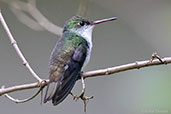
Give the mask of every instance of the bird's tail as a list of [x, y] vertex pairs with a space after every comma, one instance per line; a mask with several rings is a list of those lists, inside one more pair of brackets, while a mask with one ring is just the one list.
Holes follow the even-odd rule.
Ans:
[[60, 87], [56, 89], [55, 95], [52, 97], [52, 101], [53, 105], [57, 105], [65, 99], [72, 89], [78, 77], [78, 72], [73, 72], [70, 76], [70, 78], [66, 80], [65, 81], [61, 86], [60, 84]]
[[58, 82], [49, 82], [47, 86], [47, 87], [44, 99], [44, 103], [45, 103], [50, 100], [51, 100], [53, 96], [55, 93], [56, 88], [58, 84]]
[[57, 81], [59, 82], [49, 82], [48, 87], [47, 85], [47, 90], [45, 95], [44, 102], [45, 103], [50, 100], [52, 100], [53, 105], [57, 105], [65, 99], [72, 89], [74, 85], [75, 84], [78, 77], [80, 75], [81, 67], [79, 63], [75, 63], [73, 60], [69, 66], [60, 80]]

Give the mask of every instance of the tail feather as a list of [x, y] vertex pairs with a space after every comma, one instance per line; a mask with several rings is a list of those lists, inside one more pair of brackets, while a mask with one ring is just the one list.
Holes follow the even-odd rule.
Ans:
[[68, 95], [72, 89], [78, 77], [79, 73], [77, 70], [70, 75], [71, 78], [65, 82], [68, 82], [62, 85], [64, 86], [60, 86], [56, 91], [53, 97], [52, 96], [52, 101], [53, 105], [57, 105], [65, 99]]
[[55, 92], [56, 88], [58, 84], [58, 82], [49, 82], [47, 86], [47, 88], [44, 99], [44, 103], [45, 103], [50, 100], [51, 100]]
[[[57, 84], [51, 84], [56, 82], [52, 82], [48, 84], [48, 86], [44, 102], [47, 102], [48, 100], [52, 100], [53, 105], [57, 105], [65, 99], [72, 89], [74, 85], [75, 84], [77, 79], [80, 74], [81, 69], [84, 62], [86, 56], [84, 55], [86, 54], [82, 54], [82, 50], [80, 48], [73, 54], [74, 58], [72, 59], [68, 65], [67, 70], [66, 68], [64, 72], [63, 73], [62, 75], [61, 73], [60, 79], [59, 79]], [[83, 57], [80, 56], [82, 55]]]

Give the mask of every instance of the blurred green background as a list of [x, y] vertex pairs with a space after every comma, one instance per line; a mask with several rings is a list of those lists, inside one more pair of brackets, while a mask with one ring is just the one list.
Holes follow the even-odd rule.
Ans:
[[[84, 71], [88, 71], [98, 69], [124, 64], [136, 61], [151, 59], [152, 52], [157, 52], [162, 57], [171, 56], [171, 31], [171, 0], [94, 0], [90, 0], [88, 9], [87, 18], [93, 20], [111, 17], [115, 16], [118, 17], [118, 21], [102, 24], [95, 27], [93, 34], [93, 41], [94, 47], [93, 47], [91, 59]], [[120, 73], [108, 76], [92, 78], [86, 79], [86, 95], [94, 95], [94, 99], [88, 102], [87, 110], [87, 114], [153, 114], [171, 114], [171, 65], [167, 65], [157, 66], [133, 70]], [[21, 23], [11, 10], [9, 4], [4, 0], [0, 0], [0, 7], [7, 22], [18, 44], [29, 63], [40, 76], [42, 78], [48, 78], [48, 64], [50, 53], [59, 37], [56, 35], [45, 30], [43, 31], [36, 31]], [[6, 87], [21, 84], [35, 82], [35, 80], [23, 65], [21, 61], [11, 45], [7, 35], [0, 23], [0, 86], [6, 85]], [[70, 95], [60, 104], [57, 106], [52, 106], [51, 102], [41, 105], [40, 102], [40, 95], [31, 101], [21, 104], [16, 104], [10, 101], [3, 96], [0, 96], [0, 112], [3, 114], [60, 114], [84, 114], [82, 101], [78, 100], [77, 102], [73, 101]], [[48, 20], [62, 27], [67, 19], [76, 14], [79, 6], [80, 0], [37, 0], [37, 8]], [[31, 96], [37, 89], [10, 93], [13, 96], [22, 99]], [[81, 84], [79, 80], [72, 91], [77, 95], [81, 90]], [[26, 2], [28, 0], [20, 0]], [[10, 2], [14, 0], [9, 0]]]

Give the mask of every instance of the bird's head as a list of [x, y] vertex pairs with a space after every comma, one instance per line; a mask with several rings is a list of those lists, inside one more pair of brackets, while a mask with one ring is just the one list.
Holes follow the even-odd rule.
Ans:
[[74, 16], [65, 23], [63, 32], [68, 31], [74, 32], [84, 37], [91, 37], [92, 32], [95, 25], [106, 22], [115, 20], [118, 18], [114, 17], [105, 19], [94, 21], [90, 21], [80, 16]]

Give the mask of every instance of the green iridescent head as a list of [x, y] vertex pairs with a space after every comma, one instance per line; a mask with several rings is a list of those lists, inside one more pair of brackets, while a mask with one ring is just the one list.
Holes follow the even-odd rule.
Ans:
[[87, 20], [87, 19], [84, 18], [80, 16], [74, 16], [66, 22], [64, 26], [64, 31], [75, 29], [75, 30], [80, 28], [84, 26], [91, 26], [91, 24], [92, 22]]
[[74, 16], [65, 23], [63, 32], [70, 30], [74, 30], [72, 29], [76, 30], [82, 28], [83, 29], [84, 28], [85, 29], [94, 27], [96, 24], [104, 23], [105, 22], [112, 21], [117, 19], [117, 17], [114, 17], [100, 20], [94, 21], [90, 21], [80, 16]]

